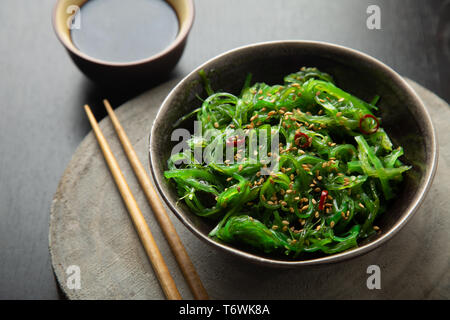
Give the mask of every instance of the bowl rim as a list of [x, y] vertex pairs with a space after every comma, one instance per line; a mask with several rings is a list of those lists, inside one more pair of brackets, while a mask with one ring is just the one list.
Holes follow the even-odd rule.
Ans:
[[[421, 99], [404, 78], [384, 63], [365, 53], [344, 46], [321, 41], [291, 40], [272, 41], [260, 42], [234, 48], [218, 55], [208, 60], [196, 68], [183, 78], [169, 93], [162, 103], [152, 125], [149, 138], [149, 164], [153, 180], [160, 194], [164, 201], [182, 223], [194, 234], [199, 238], [212, 246], [254, 263], [279, 267], [294, 267], [338, 262], [350, 259], [372, 251], [393, 237], [413, 216], [417, 211], [430, 188], [436, 171], [438, 159], [438, 148], [436, 131], [426, 107]], [[156, 173], [154, 163], [155, 159], [152, 141], [154, 136], [155, 125], [168, 110], [168, 103], [171, 99], [183, 85], [197, 75], [198, 71], [205, 68], [224, 57], [243, 50], [248, 50], [252, 48], [277, 45], [288, 45], [290, 44], [317, 46], [339, 50], [345, 53], [356, 55], [385, 72], [412, 98], [417, 106], [418, 112], [424, 117], [420, 120], [425, 122], [424, 128], [428, 131], [430, 137], [429, 146], [431, 154], [427, 159], [424, 177], [425, 183], [420, 186], [416, 195], [405, 210], [405, 214], [394, 224], [388, 232], [384, 233], [378, 238], [361, 246], [332, 255], [308, 260], [279, 260], [261, 256], [215, 241], [202, 233], [184, 217], [183, 210], [179, 209], [169, 200], [161, 186], [161, 182]]]
[[[61, 34], [62, 31], [58, 27], [56, 23], [59, 5], [64, 0], [57, 0], [53, 6], [52, 17], [52, 23], [53, 29], [58, 39], [69, 52], [83, 59], [95, 64], [113, 67], [127, 67], [145, 64], [156, 60], [166, 55], [174, 50], [185, 41], [189, 33], [192, 28], [195, 17], [195, 8], [193, 0], [186, 0], [188, 8], [188, 14], [186, 19], [187, 23], [187, 27], [180, 31], [168, 47], [157, 53], [146, 58], [125, 62], [109, 61], [95, 58], [84, 53], [72, 44], [71, 46]], [[180, 24], [180, 19], [177, 10], [168, 2], [177, 15], [177, 18]], [[88, 1], [90, 0], [86, 0], [83, 4]]]

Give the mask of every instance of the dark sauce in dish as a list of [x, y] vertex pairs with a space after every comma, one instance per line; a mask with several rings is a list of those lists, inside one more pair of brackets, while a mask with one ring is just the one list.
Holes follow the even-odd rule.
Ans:
[[129, 62], [144, 59], [163, 51], [174, 41], [178, 33], [179, 25], [176, 13], [166, 1], [160, 0], [89, 0], [79, 9], [79, 29], [73, 28], [71, 34], [73, 44], [81, 51], [91, 57], [112, 62]]

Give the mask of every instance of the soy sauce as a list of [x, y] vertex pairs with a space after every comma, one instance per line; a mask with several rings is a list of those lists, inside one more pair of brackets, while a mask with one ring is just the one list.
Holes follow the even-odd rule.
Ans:
[[71, 34], [73, 44], [81, 51], [91, 57], [111, 62], [130, 62], [147, 58], [160, 52], [169, 46], [177, 36], [179, 25], [176, 13], [166, 1], [160, 0], [89, 0], [79, 9], [79, 29], [73, 28]]

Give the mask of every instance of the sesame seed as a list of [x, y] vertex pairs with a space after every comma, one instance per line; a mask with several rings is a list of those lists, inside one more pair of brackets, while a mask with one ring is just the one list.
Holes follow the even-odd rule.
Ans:
[[267, 200], [267, 204], [272, 205], [274, 205], [274, 202], [269, 200], [268, 202]]
[[361, 203], [358, 204], [361, 208], [365, 208], [365, 206]]
[[333, 221], [331, 221], [330, 226], [332, 229], [335, 225], [335, 222]]
[[340, 117], [342, 114], [342, 112], [337, 112], [336, 115], [336, 117]]
[[232, 179], [232, 177], [230, 177], [225, 180], [227, 181], [231, 181]]
[[321, 227], [319, 224], [316, 228], [317, 232], [318, 231], [322, 228]]
[[215, 122], [214, 125], [215, 128], [218, 128], [219, 127], [219, 123], [217, 122]]
[[279, 228], [278, 225], [273, 225], [272, 228], [272, 230], [277, 230]]
[[375, 231], [379, 231], [381, 229], [377, 226], [373, 226], [373, 228]]
[[284, 220], [281, 222], [285, 225], [289, 225], [289, 221], [285, 220]]

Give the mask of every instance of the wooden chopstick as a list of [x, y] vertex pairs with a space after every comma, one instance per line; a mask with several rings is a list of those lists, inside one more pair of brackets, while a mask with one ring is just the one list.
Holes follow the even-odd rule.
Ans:
[[124, 177], [116, 159], [113, 154], [89, 106], [85, 105], [85, 110], [97, 139], [104, 156], [122, 197], [128, 210], [138, 234], [149, 258], [163, 291], [168, 299], [175, 300], [181, 300], [181, 296], [171, 275], [160, 251], [146, 222], [144, 217]]
[[127, 156], [150, 205], [161, 228], [167, 240], [179, 266], [186, 280], [195, 299], [209, 299], [208, 295], [177, 233], [151, 181], [137, 155], [132, 145], [107, 99], [103, 101], [109, 115]]

